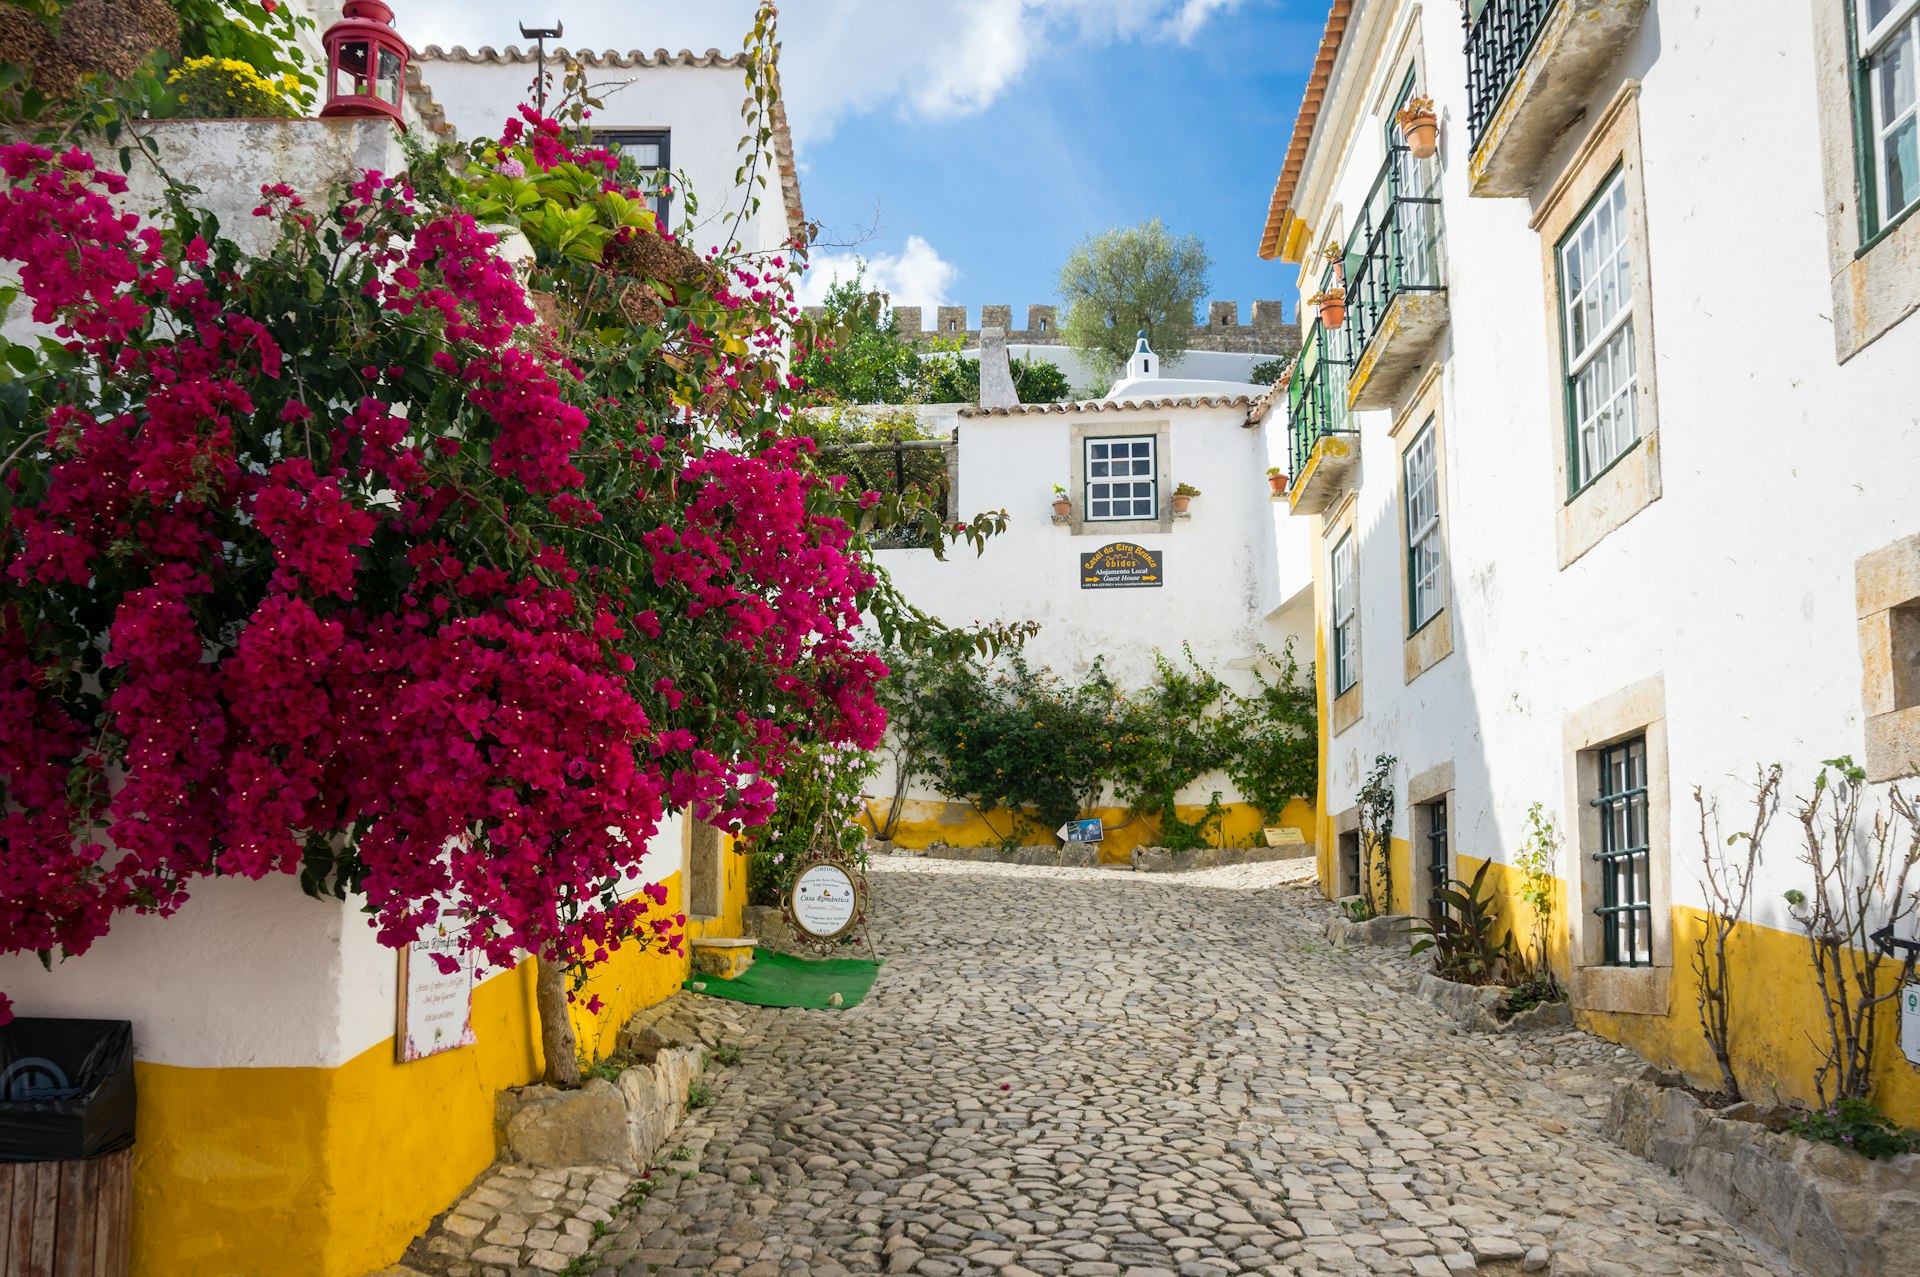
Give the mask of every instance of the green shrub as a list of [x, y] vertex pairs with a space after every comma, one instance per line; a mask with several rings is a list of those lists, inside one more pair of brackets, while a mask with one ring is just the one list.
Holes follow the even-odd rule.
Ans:
[[1790, 1129], [1804, 1138], [1828, 1143], [1851, 1150], [1871, 1159], [1887, 1158], [1920, 1150], [1920, 1132], [1900, 1127], [1876, 1109], [1870, 1100], [1862, 1098], [1844, 1098], [1789, 1121]]
[[291, 71], [272, 81], [262, 77], [251, 64], [235, 59], [210, 57], [189, 58], [166, 77], [170, 114], [180, 118], [234, 119], [239, 118], [293, 118], [296, 110], [286, 95], [300, 88], [300, 78]]
[[1511, 936], [1499, 934], [1495, 900], [1486, 881], [1494, 861], [1485, 861], [1470, 882], [1457, 879], [1435, 894], [1448, 907], [1443, 915], [1414, 924], [1412, 931], [1421, 938], [1412, 944], [1412, 954], [1434, 950], [1434, 970], [1441, 978], [1463, 984], [1483, 986], [1500, 983], [1512, 945]]

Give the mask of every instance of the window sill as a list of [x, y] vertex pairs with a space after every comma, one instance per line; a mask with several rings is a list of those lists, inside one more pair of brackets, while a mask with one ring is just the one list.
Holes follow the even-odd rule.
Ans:
[[1362, 715], [1361, 684], [1356, 683], [1351, 687], [1333, 698], [1330, 716], [1333, 735], [1337, 736], [1352, 726]]
[[1172, 528], [1172, 515], [1164, 515], [1158, 520], [1091, 520], [1075, 517], [1071, 523], [1073, 536], [1109, 537], [1119, 535], [1136, 535], [1168, 532]]
[[1407, 638], [1403, 642], [1403, 681], [1409, 684], [1452, 652], [1451, 608], [1443, 608]]
[[1557, 513], [1557, 556], [1559, 568], [1564, 570], [1661, 496], [1662, 488], [1657, 429], [1646, 434], [1563, 505]]
[[1629, 967], [1593, 966], [1576, 968], [1572, 971], [1571, 1006], [1579, 1011], [1655, 1016], [1666, 1016], [1670, 1010], [1671, 972], [1669, 968], [1654, 966]]

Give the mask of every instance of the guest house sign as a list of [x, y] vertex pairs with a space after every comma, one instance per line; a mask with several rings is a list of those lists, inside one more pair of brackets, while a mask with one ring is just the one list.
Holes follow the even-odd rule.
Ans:
[[[397, 1045], [399, 1062], [410, 1062], [476, 1042], [471, 1020], [471, 1004], [476, 958], [440, 925], [400, 951], [400, 967]], [[452, 974], [443, 973], [434, 955], [449, 957], [458, 964]]]
[[1163, 584], [1164, 552], [1155, 552], [1133, 543], [1111, 543], [1095, 551], [1080, 555], [1080, 584], [1083, 589], [1158, 587]]
[[794, 927], [808, 938], [815, 940], [831, 940], [839, 938], [852, 928], [861, 916], [860, 893], [853, 870], [845, 865], [831, 860], [808, 866], [796, 876], [790, 889], [789, 910]]

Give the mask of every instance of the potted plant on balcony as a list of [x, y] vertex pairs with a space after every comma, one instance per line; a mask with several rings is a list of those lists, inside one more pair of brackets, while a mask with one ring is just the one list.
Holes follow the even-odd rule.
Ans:
[[1269, 468], [1266, 472], [1272, 495], [1277, 496], [1285, 495], [1287, 489], [1288, 477], [1278, 466]]
[[1317, 308], [1320, 323], [1324, 329], [1335, 329], [1344, 325], [1346, 314], [1346, 295], [1343, 287], [1334, 287], [1320, 291], [1309, 299], [1309, 304]]
[[1171, 501], [1174, 513], [1179, 514], [1187, 512], [1191, 500], [1201, 494], [1200, 490], [1189, 484], [1183, 482], [1175, 488]]
[[1344, 283], [1345, 250], [1338, 242], [1329, 241], [1321, 251], [1329, 276], [1336, 281]]
[[1437, 119], [1431, 97], [1426, 95], [1412, 96], [1396, 113], [1395, 120], [1413, 158], [1422, 161], [1431, 157], [1437, 152]]
[[1057, 521], [1066, 519], [1070, 515], [1071, 505], [1067, 491], [1062, 485], [1054, 484], [1052, 490], [1053, 494], [1052, 503], [1053, 518]]

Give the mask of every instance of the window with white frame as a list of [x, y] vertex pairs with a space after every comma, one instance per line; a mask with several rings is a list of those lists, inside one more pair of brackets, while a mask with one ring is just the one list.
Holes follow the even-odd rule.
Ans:
[[1861, 173], [1868, 189], [1862, 193], [1867, 235], [1875, 234], [1920, 201], [1920, 0], [1854, 0], [1857, 104], [1862, 148], [1867, 152]]
[[1445, 587], [1438, 487], [1437, 433], [1431, 416], [1407, 449], [1403, 458], [1405, 491], [1410, 632], [1420, 630], [1445, 607]]
[[1156, 439], [1152, 436], [1087, 439], [1085, 443], [1085, 516], [1088, 521], [1111, 520], [1150, 520], [1158, 518]]
[[1336, 544], [1331, 557], [1331, 629], [1330, 642], [1336, 696], [1349, 690], [1357, 683], [1357, 628], [1354, 544], [1353, 534], [1349, 532]]
[[1613, 174], [1557, 248], [1565, 355], [1571, 494], [1581, 491], [1637, 441], [1632, 285], [1624, 169]]

